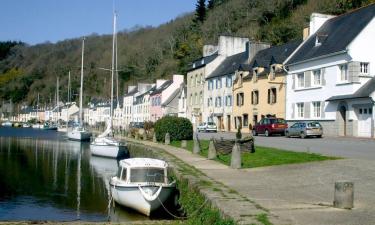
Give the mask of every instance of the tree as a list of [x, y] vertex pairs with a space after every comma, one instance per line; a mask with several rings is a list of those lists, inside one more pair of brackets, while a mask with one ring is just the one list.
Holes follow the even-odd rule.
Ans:
[[204, 21], [206, 17], [206, 5], [205, 1], [207, 0], [198, 0], [197, 4], [196, 5], [196, 16], [195, 21], [200, 22], [204, 22]]
[[208, 0], [207, 8], [209, 9], [213, 9], [215, 5], [215, 1], [213, 0]]

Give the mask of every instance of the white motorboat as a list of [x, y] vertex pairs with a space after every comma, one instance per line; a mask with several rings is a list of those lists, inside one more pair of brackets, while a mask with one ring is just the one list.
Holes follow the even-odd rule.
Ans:
[[69, 131], [67, 135], [70, 140], [83, 141], [89, 141], [92, 135], [93, 134], [84, 128], [85, 127], [77, 126], [79, 127], [75, 127], [70, 131]]
[[25, 123], [21, 126], [24, 128], [31, 128], [32, 126], [32, 125], [28, 123]]
[[5, 127], [12, 127], [13, 123], [12, 125], [12, 122], [8, 121], [6, 121], [1, 124], [1, 125]]
[[83, 93], [83, 71], [84, 63], [83, 65], [84, 55], [84, 43], [85, 39], [83, 37], [82, 44], [82, 49], [81, 68], [81, 72], [80, 91], [80, 99], [79, 118], [79, 126], [75, 127], [70, 131], [69, 130], [67, 135], [69, 139], [77, 141], [87, 141], [91, 138], [92, 134], [92, 133], [87, 130], [87, 129], [83, 127], [83, 118], [82, 114], [83, 112], [82, 107], [83, 99], [82, 101]]
[[34, 124], [33, 123], [32, 128], [37, 129], [42, 129], [43, 125], [41, 124]]
[[168, 175], [168, 164], [164, 161], [156, 159], [146, 158], [129, 158], [131, 159], [120, 160], [119, 170], [117, 176], [111, 178], [110, 182], [112, 198], [119, 204], [133, 209], [145, 215], [150, 216], [151, 213], [161, 207], [175, 191], [175, 182], [169, 182]]

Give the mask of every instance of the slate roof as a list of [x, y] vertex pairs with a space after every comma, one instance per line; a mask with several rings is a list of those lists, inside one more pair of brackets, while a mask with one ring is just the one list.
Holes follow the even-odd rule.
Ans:
[[138, 88], [137, 87], [135, 88], [131, 91], [130, 92], [125, 94], [124, 97], [132, 96], [136, 93], [138, 92]]
[[[288, 65], [324, 56], [342, 51], [345, 51], [347, 47], [352, 41], [364, 28], [375, 16], [375, 3], [370, 5], [353, 11], [330, 19], [325, 22], [315, 33], [308, 38], [298, 50], [286, 63]], [[322, 42], [320, 46], [315, 46], [316, 38], [318, 34], [325, 39]]]
[[235, 72], [241, 64], [243, 64], [247, 61], [248, 57], [248, 56], [247, 52], [241, 52], [243, 53], [239, 53], [226, 58], [206, 79], [208, 79], [226, 75], [235, 73]]
[[155, 95], [160, 93], [169, 87], [173, 82], [172, 80], [167, 80], [169, 81], [164, 82], [161, 86], [153, 91], [152, 92], [150, 95]]
[[218, 52], [217, 52], [213, 54], [205, 57], [202, 57], [192, 62], [189, 68], [188, 67], [188, 72], [205, 66], [207, 64], [211, 62], [218, 57]]
[[165, 106], [171, 103], [179, 94], [181, 90], [179, 87], [178, 89], [177, 89], [170, 95], [168, 99], [166, 99], [164, 103], [160, 104], [163, 106]]
[[364, 98], [369, 98], [369, 97], [375, 90], [375, 78], [372, 78], [368, 81], [353, 94], [347, 95], [339, 95], [333, 96], [327, 99], [326, 101], [334, 101], [347, 99]]
[[258, 67], [268, 68], [273, 64], [282, 64], [286, 58], [290, 56], [301, 43], [303, 41], [299, 40], [295, 40], [282, 45], [277, 46], [273, 46], [269, 48], [259, 51], [254, 57], [250, 63], [251, 68]]

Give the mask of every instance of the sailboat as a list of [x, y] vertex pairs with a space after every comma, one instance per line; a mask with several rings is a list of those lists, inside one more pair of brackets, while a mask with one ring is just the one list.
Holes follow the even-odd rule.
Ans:
[[117, 51], [116, 46], [116, 22], [117, 16], [114, 12], [113, 27], [113, 31], [112, 54], [112, 65], [110, 70], [111, 72], [111, 97], [110, 114], [109, 118], [107, 122], [107, 127], [105, 131], [96, 138], [94, 140], [90, 145], [90, 150], [92, 155], [113, 158], [124, 158], [128, 156], [128, 150], [126, 144], [121, 142], [117, 140], [113, 137], [113, 132], [112, 128], [113, 124], [113, 105], [114, 83], [115, 63], [115, 59], [117, 63], [117, 59], [114, 58]]
[[82, 44], [82, 49], [81, 68], [81, 73], [80, 92], [80, 99], [79, 118], [79, 122], [78, 126], [72, 127], [74, 128], [70, 131], [69, 131], [67, 135], [69, 139], [79, 141], [86, 141], [90, 140], [92, 133], [85, 129], [83, 125], [82, 113], [83, 85], [83, 73], [84, 47], [84, 43], [85, 39], [83, 37]]
[[68, 102], [70, 102], [70, 72], [69, 70], [68, 77], [68, 96], [66, 104], [66, 119], [67, 117], [66, 123], [67, 124], [63, 125], [60, 124], [57, 131], [60, 132], [68, 132], [68, 128], [69, 116], [69, 109]]

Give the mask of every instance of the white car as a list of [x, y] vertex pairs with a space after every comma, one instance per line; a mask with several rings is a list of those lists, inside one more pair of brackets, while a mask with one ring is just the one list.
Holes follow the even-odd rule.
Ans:
[[197, 127], [197, 131], [200, 132], [202, 131], [207, 132], [211, 131], [216, 132], [217, 132], [217, 127], [215, 123], [211, 122], [206, 122], [199, 124]]

